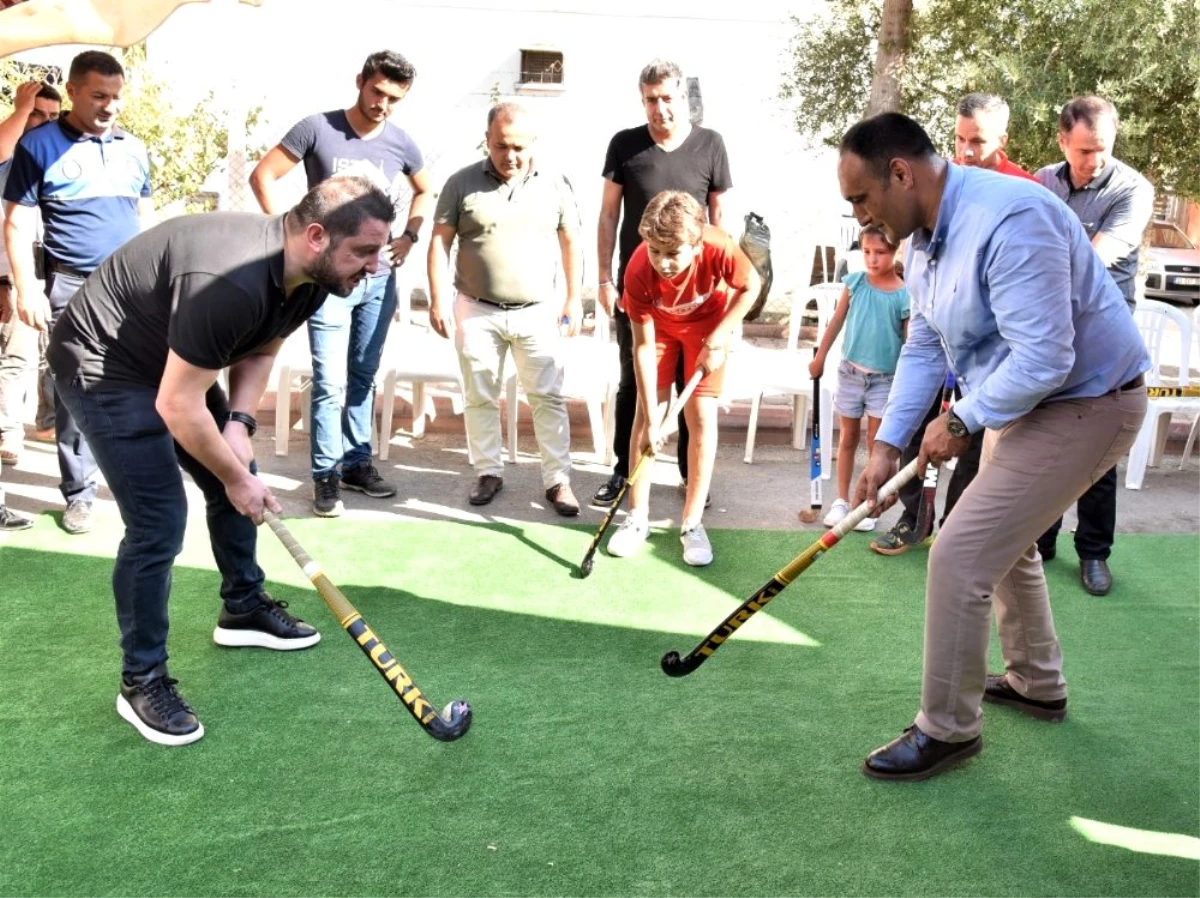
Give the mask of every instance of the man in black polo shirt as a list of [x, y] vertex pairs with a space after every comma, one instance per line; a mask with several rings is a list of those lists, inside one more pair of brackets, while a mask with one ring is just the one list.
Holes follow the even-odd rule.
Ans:
[[[389, 197], [362, 177], [336, 177], [316, 186], [285, 216], [221, 213], [175, 218], [133, 239], [102, 263], [74, 297], [52, 333], [48, 354], [59, 395], [83, 430], [120, 509], [126, 529], [114, 566], [113, 581], [124, 661], [117, 712], [151, 742], [179, 746], [201, 738], [203, 728], [167, 673], [168, 598], [173, 560], [182, 547], [187, 509], [180, 466], [188, 472], [205, 495], [207, 520], [224, 603], [213, 636], [218, 645], [286, 650], [310, 647], [320, 639], [316, 630], [293, 617], [262, 589], [266, 577], [256, 561], [256, 529], [265, 508], [279, 513], [280, 506], [256, 474], [251, 441], [256, 425], [253, 415], [265, 390], [276, 354], [284, 339], [318, 309], [329, 293], [345, 297], [373, 270], [395, 214]], [[216, 384], [219, 372], [229, 367], [229, 396]]]
[[[721, 227], [722, 195], [732, 187], [727, 151], [720, 133], [690, 123], [686, 81], [678, 64], [655, 59], [639, 75], [639, 90], [647, 124], [618, 132], [611, 138], [604, 165], [604, 185], [598, 227], [598, 302], [613, 319], [618, 340], [621, 375], [615, 404], [614, 467], [611, 477], [594, 493], [594, 504], [612, 505], [630, 471], [630, 460], [640, 453], [630, 446], [637, 400], [637, 387], [634, 372], [632, 326], [620, 303], [626, 267], [641, 240], [638, 227], [647, 204], [663, 190], [676, 190], [691, 194], [706, 211], [710, 225]], [[678, 461], [681, 478], [687, 482], [689, 435], [682, 413], [678, 422]], [[613, 250], [618, 249], [618, 269], [615, 279], [612, 272]], [[676, 377], [677, 389], [683, 390], [682, 367]]]

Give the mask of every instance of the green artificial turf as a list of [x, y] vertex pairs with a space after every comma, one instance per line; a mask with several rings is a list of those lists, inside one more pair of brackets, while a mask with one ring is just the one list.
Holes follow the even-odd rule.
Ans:
[[633, 560], [599, 556], [589, 580], [571, 577], [592, 531], [554, 526], [300, 520], [291, 528], [436, 703], [466, 696], [475, 710], [474, 728], [459, 742], [442, 745], [424, 734], [331, 616], [279, 543], [264, 530], [261, 554], [273, 593], [325, 632], [317, 649], [294, 653], [220, 649], [211, 643], [217, 583], [202, 527], [193, 525], [173, 580], [171, 670], [206, 725], [204, 740], [178, 750], [149, 745], [114, 714], [119, 658], [108, 576], [119, 527], [73, 539], [43, 526], [3, 542], [0, 734], [0, 895], [1198, 895], [1197, 860], [1134, 851], [1085, 839], [1071, 818], [1183, 836], [1185, 854], [1197, 845], [1200, 777], [1200, 582], [1196, 536], [1121, 536], [1112, 562], [1118, 584], [1104, 600], [1082, 593], [1069, 551], [1048, 567], [1070, 690], [1070, 716], [1058, 726], [988, 705], [982, 755], [923, 784], [878, 783], [858, 772], [863, 756], [911, 723], [919, 699], [924, 552], [882, 559], [856, 534], [822, 558], [697, 672], [681, 681], [665, 678], [657, 663], [667, 649], [687, 650], [816, 534], [713, 530], [717, 562], [703, 571], [684, 567], [674, 533], [655, 533], [648, 552]]

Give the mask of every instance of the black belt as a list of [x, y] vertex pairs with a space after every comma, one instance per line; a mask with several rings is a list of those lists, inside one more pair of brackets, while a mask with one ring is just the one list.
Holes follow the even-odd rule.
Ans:
[[1145, 385], [1144, 374], [1139, 374], [1124, 384], [1122, 384], [1115, 392], [1123, 392], [1139, 388]]
[[54, 275], [62, 275], [81, 279], [85, 279], [89, 276], [90, 272], [85, 272], [60, 264], [56, 262], [52, 262], [49, 267], [50, 273]]
[[480, 297], [471, 296], [467, 294], [463, 294], [474, 301], [491, 306], [507, 310], [517, 310], [527, 308], [539, 304], [535, 301], [520, 303], [503, 303]]

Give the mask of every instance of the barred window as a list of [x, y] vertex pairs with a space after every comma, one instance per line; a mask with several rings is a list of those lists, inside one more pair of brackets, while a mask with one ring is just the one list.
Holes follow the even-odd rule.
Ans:
[[561, 85], [563, 81], [563, 56], [561, 52], [541, 50], [521, 50], [521, 62], [519, 80], [519, 84], [556, 84]]

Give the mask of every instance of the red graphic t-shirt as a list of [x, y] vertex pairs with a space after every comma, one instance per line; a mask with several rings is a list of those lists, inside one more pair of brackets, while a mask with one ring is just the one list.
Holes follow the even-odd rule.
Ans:
[[635, 250], [625, 273], [623, 303], [626, 312], [631, 320], [641, 323], [653, 320], [656, 327], [686, 325], [690, 327], [702, 322], [715, 324], [726, 311], [729, 294], [746, 287], [752, 267], [750, 260], [723, 230], [705, 225], [701, 245], [690, 267], [671, 280], [663, 277], [651, 266], [644, 241]]

